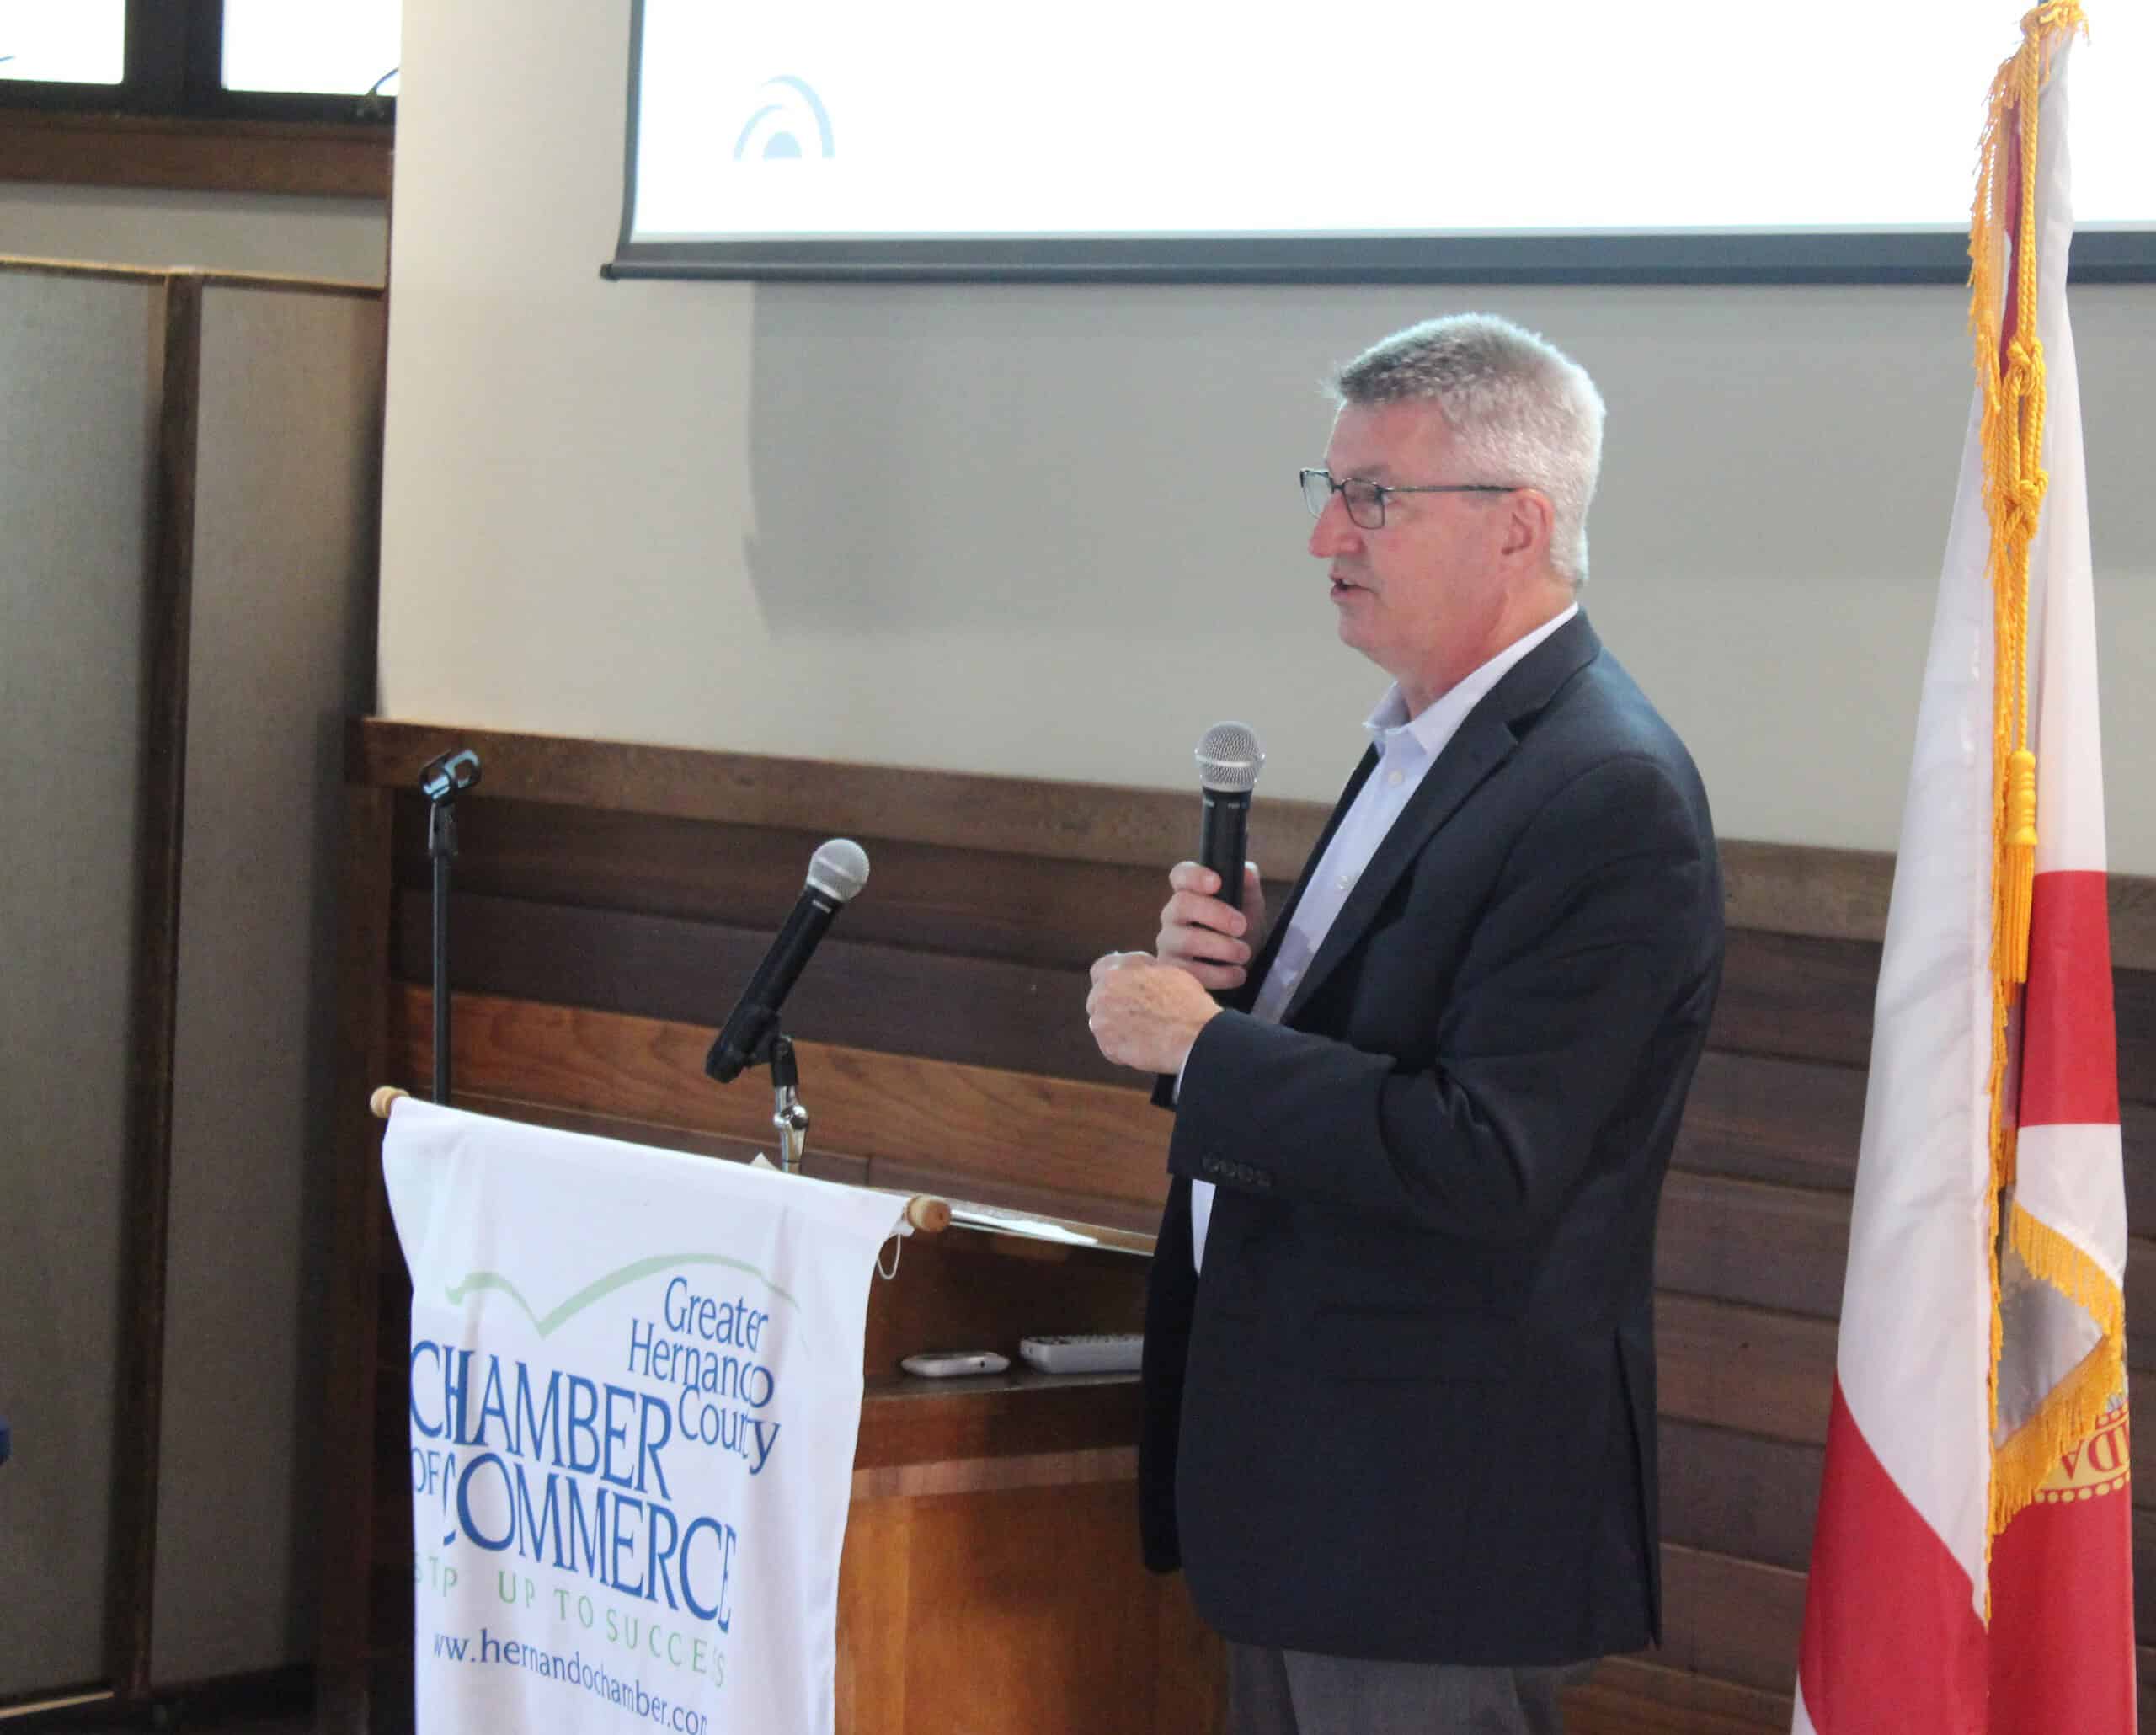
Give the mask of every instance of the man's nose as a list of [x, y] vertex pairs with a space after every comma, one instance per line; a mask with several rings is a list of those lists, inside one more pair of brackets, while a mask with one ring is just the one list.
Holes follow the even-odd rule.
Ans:
[[1342, 497], [1337, 492], [1331, 495], [1313, 524], [1307, 550], [1314, 558], [1330, 559], [1360, 550], [1363, 533], [1348, 515]]

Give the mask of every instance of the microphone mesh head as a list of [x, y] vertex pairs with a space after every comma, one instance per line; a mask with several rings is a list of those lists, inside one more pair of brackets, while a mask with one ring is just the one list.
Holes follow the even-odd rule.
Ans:
[[1194, 750], [1203, 787], [1220, 793], [1249, 793], [1253, 787], [1266, 758], [1255, 732], [1244, 723], [1230, 721], [1215, 723], [1205, 732]]
[[806, 877], [808, 884], [842, 905], [849, 901], [865, 887], [869, 873], [869, 860], [863, 848], [850, 839], [837, 838], [826, 841], [815, 851]]

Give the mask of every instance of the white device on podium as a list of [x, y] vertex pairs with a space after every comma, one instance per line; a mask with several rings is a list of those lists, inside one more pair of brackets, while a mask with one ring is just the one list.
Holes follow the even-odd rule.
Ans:
[[1028, 1336], [1021, 1341], [1021, 1359], [1040, 1371], [1054, 1373], [1094, 1373], [1136, 1371], [1142, 1362], [1143, 1337], [1140, 1333]]

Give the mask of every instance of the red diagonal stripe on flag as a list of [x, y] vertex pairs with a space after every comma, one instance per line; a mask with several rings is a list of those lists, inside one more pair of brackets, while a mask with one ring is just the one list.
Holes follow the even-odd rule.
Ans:
[[2018, 1123], [2021, 1125], [2116, 1124], [2120, 1117], [2105, 873], [2099, 871], [2053, 871], [2037, 874], [2034, 884], [2027, 988], [2025, 1001]]
[[1983, 1729], [1987, 1694], [1984, 1638], [1969, 1578], [1880, 1463], [1851, 1414], [1838, 1377], [1829, 1425], [1824, 1479], [1813, 1543], [1799, 1666], [1805, 1708], [1818, 1735]]

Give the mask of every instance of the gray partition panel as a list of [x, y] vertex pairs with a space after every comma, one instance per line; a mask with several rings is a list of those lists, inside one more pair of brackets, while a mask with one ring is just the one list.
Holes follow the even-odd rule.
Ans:
[[312, 1652], [315, 1418], [319, 1412], [334, 1008], [334, 910], [343, 723], [371, 703], [383, 307], [381, 299], [211, 284], [203, 298], [163, 1405], [152, 1680], [157, 1686], [301, 1661]]
[[104, 1679], [121, 1284], [120, 1220], [125, 1173], [134, 949], [138, 934], [145, 606], [162, 336], [162, 287], [146, 281], [0, 270], [0, 835], [5, 838], [5, 886], [0, 892], [0, 1412], [12, 1424], [13, 1459], [0, 1467], [0, 1700]]

